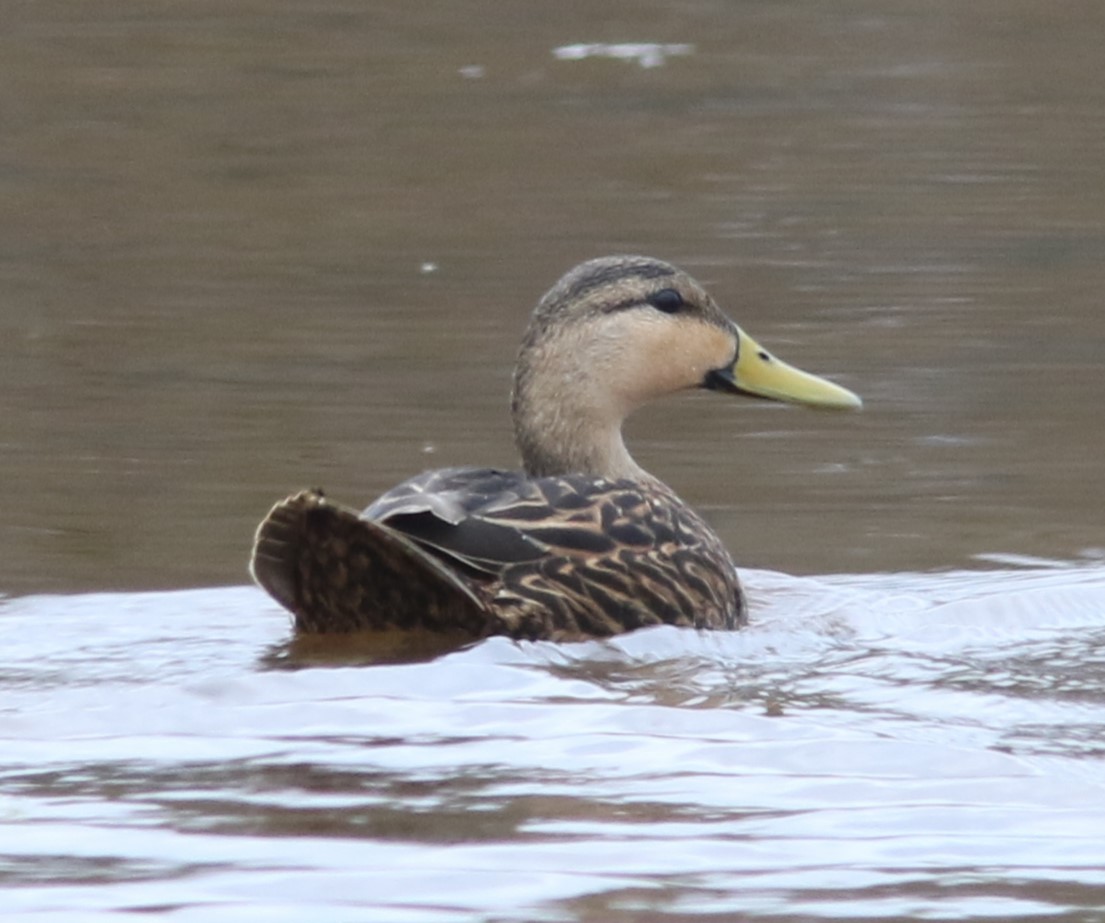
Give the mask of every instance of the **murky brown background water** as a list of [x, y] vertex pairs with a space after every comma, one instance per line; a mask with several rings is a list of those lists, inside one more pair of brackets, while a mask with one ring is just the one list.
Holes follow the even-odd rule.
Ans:
[[[85, 923], [152, 914], [183, 920], [336, 918], [374, 921], [775, 919], [1104, 919], [1105, 442], [1101, 375], [1105, 350], [1105, 7], [1095, 2], [880, 0], [741, 2], [220, 2], [37, 0], [0, 9], [0, 594], [5, 639], [0, 660], [0, 902], [8, 914]], [[834, 416], [695, 393], [646, 410], [629, 423], [637, 459], [707, 513], [747, 570], [755, 625], [725, 638], [664, 629], [603, 646], [514, 645], [498, 639], [427, 665], [285, 671], [287, 621], [253, 589], [135, 592], [242, 583], [254, 525], [277, 497], [311, 484], [356, 505], [424, 466], [514, 462], [505, 401], [516, 342], [535, 299], [574, 262], [613, 251], [643, 251], [690, 268], [747, 329], [789, 361], [839, 379], [867, 399], [862, 415]], [[554, 49], [583, 41], [687, 44], [654, 68], [633, 60], [557, 58]]]
[[[1105, 61], [1100, 53], [1104, 13], [1096, 3], [811, 3], [301, 4], [141, 3], [42, 2], [9, 6], [0, 55], [4, 131], [0, 135], [0, 474], [7, 485], [0, 528], [0, 588], [9, 592], [188, 586], [241, 581], [253, 526], [276, 496], [312, 483], [356, 504], [426, 465], [514, 462], [505, 404], [516, 339], [535, 300], [569, 265], [602, 252], [640, 251], [675, 260], [700, 275], [739, 321], [786, 357], [845, 382], [867, 398], [866, 414], [852, 419], [696, 396], [673, 400], [632, 420], [633, 445], [642, 462], [711, 514], [741, 561], [801, 573], [962, 565], [982, 551], [1070, 558], [1102, 546], [1103, 444], [1100, 373], [1105, 347]], [[652, 69], [613, 59], [557, 60], [552, 49], [578, 41], [693, 42], [694, 51]]]

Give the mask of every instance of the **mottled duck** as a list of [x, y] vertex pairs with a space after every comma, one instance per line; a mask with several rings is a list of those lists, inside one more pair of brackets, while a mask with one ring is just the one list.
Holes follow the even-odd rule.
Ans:
[[733, 630], [746, 622], [746, 606], [732, 559], [716, 533], [665, 484], [639, 467], [626, 449], [621, 432], [623, 419], [643, 402], [692, 387], [831, 408], [859, 408], [862, 401], [844, 388], [786, 365], [762, 348], [727, 317], [693, 278], [667, 263], [634, 255], [589, 260], [569, 272], [539, 301], [522, 340], [513, 381], [511, 412], [523, 471], [462, 467], [425, 472], [386, 492], [361, 513], [334, 503], [318, 490], [302, 491], [276, 504], [258, 529], [250, 568], [255, 580], [292, 615], [299, 633], [408, 629], [478, 638], [491, 635], [560, 640], [607, 636], [657, 624]]

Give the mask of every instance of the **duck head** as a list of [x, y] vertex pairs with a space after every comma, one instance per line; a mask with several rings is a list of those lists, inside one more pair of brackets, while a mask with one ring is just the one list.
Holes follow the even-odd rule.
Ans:
[[535, 476], [576, 473], [613, 477], [647, 477], [628, 454], [621, 436], [621, 423], [636, 407], [667, 394], [697, 388], [832, 409], [858, 409], [863, 403], [854, 393], [827, 380], [790, 366], [760, 346], [720, 309], [707, 292], [689, 275], [664, 261], [638, 256], [615, 256], [591, 260], [572, 269], [541, 298], [523, 338], [514, 379], [512, 410], [516, 439], [527, 472]]

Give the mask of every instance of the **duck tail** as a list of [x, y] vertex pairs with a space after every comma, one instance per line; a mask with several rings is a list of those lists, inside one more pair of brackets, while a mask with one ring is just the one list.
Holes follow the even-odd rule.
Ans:
[[276, 504], [258, 528], [249, 570], [255, 581], [294, 616], [296, 630], [309, 633], [335, 633], [374, 629], [417, 629], [483, 636], [489, 632], [490, 617], [473, 588], [404, 536], [381, 523], [361, 518], [356, 511], [329, 502], [319, 490], [305, 490]]

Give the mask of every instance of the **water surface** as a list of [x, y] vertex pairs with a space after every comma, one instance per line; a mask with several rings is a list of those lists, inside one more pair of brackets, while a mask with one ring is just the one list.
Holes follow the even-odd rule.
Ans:
[[856, 918], [1098, 919], [1105, 887], [1101, 848], [1105, 707], [1105, 568], [1058, 567], [988, 572], [799, 578], [759, 570], [745, 574], [758, 615], [753, 629], [730, 635], [653, 628], [612, 642], [563, 645], [492, 640], [428, 664], [310, 667], [287, 657], [285, 623], [255, 589], [24, 598], [0, 608], [11, 644], [4, 671], [2, 869], [6, 905], [40, 919], [113, 919], [154, 911], [175, 919], [295, 919], [321, 911], [349, 920], [833, 919]]

